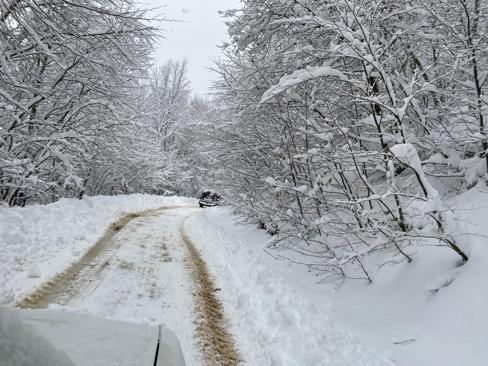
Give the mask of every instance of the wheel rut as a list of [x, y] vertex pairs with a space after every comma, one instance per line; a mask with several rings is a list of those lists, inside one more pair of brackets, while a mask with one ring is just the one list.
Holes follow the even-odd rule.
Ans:
[[[82, 257], [56, 276], [42, 285], [29, 295], [19, 302], [16, 307], [26, 309], [42, 309], [47, 307], [52, 304], [65, 304], [83, 289], [93, 292], [97, 285], [103, 278], [111, 257], [117, 250], [118, 245], [113, 239], [122, 229], [134, 219], [150, 215], [165, 209], [161, 208], [137, 213], [133, 213], [125, 215], [115, 222], [111, 224], [104, 234], [93, 246], [88, 249]], [[92, 280], [97, 278], [97, 282]]]
[[[215, 286], [206, 264], [198, 251], [183, 230], [184, 215], [180, 218], [170, 211], [162, 223], [169, 219], [173, 220], [172, 226], [174, 235], [169, 234], [163, 238], [140, 236], [141, 242], [137, 244], [138, 237], [134, 231], [141, 225], [147, 225], [150, 223], [142, 220], [126, 228], [129, 223], [139, 218], [157, 217], [165, 211], [185, 207], [168, 207], [136, 213], [128, 214], [111, 224], [104, 234], [81, 258], [19, 302], [16, 307], [27, 309], [44, 309], [53, 304], [71, 307], [93, 309], [93, 303], [98, 310], [98, 301], [110, 303], [112, 294], [123, 303], [133, 304], [134, 300], [128, 300], [124, 297], [127, 289], [123, 288], [117, 292], [104, 292], [111, 283], [122, 283], [117, 275], [122, 270], [145, 281], [135, 283], [131, 282], [128, 296], [146, 296], [152, 304], [150, 309], [140, 311], [153, 313], [157, 305], [167, 316], [160, 321], [172, 323], [171, 315], [177, 317], [173, 325], [177, 331], [181, 323], [190, 322], [192, 330], [183, 336], [188, 349], [195, 347], [198, 357], [192, 350], [191, 362], [211, 366], [230, 366], [239, 365], [243, 363], [233, 338], [227, 328], [223, 307], [215, 292], [220, 290]], [[122, 255], [127, 249], [127, 244], [140, 246], [146, 254], [134, 265], [132, 258]], [[172, 280], [173, 271], [186, 273], [188, 286], [183, 295], [177, 291], [182, 287], [176, 287]], [[183, 304], [188, 304], [189, 313], [185, 315], [180, 309], [177, 313], [173, 312]], [[172, 295], [169, 299], [164, 299], [164, 293]], [[165, 266], [177, 266], [170, 270]], [[126, 237], [130, 237], [133, 241], [128, 242]], [[166, 293], [168, 283], [171, 289]], [[124, 308], [115, 308], [120, 310], [124, 314]], [[164, 306], [167, 300], [171, 305]], [[119, 272], [114, 272], [114, 268], [118, 268]], [[161, 278], [161, 272], [167, 276]], [[130, 262], [122, 261], [123, 257]], [[183, 320], [190, 318], [194, 320]]]
[[231, 366], [242, 364], [242, 359], [238, 351], [232, 336], [228, 331], [222, 304], [215, 293], [220, 290], [214, 284], [207, 267], [199, 252], [185, 233], [182, 226], [180, 229], [181, 236], [187, 250], [188, 268], [193, 279], [194, 289], [193, 295], [194, 301], [194, 306], [197, 317], [197, 322], [196, 335], [199, 340], [204, 360], [205, 365], [212, 366], [216, 365]]

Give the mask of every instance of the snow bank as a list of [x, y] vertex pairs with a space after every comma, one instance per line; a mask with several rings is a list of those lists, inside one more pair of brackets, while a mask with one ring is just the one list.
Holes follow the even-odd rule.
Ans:
[[454, 235], [472, 243], [469, 260], [463, 266], [457, 255], [447, 247], [441, 248], [435, 246], [439, 242], [425, 240], [419, 248], [413, 262], [383, 268], [376, 276], [373, 285], [367, 286], [350, 280], [337, 291], [332, 292], [328, 295], [335, 307], [355, 330], [382, 348], [393, 347], [395, 358], [400, 365], [407, 366], [439, 365], [446, 366], [456, 366], [460, 365], [479, 366], [486, 366], [486, 340], [488, 340], [488, 287], [486, 283], [488, 276], [488, 246], [486, 240], [488, 236], [488, 190], [484, 183], [462, 194], [446, 200], [448, 208], [454, 213], [457, 218]]
[[[457, 218], [457, 224], [453, 229], [453, 236], [472, 243], [469, 261], [462, 266], [459, 256], [448, 247], [438, 247], [438, 241], [431, 240], [420, 243], [413, 262], [381, 267], [372, 285], [359, 281], [349, 280], [337, 288], [332, 284], [320, 283], [312, 273], [307, 273], [302, 266], [291, 265], [273, 259], [262, 250], [269, 238], [264, 232], [249, 226], [237, 224], [236, 218], [223, 209], [212, 209], [195, 215], [187, 220], [185, 229], [208, 263], [223, 297], [224, 306], [243, 354], [250, 365], [387, 365], [390, 361], [402, 366], [456, 366], [461, 365], [486, 366], [485, 344], [488, 337], [488, 244], [488, 188], [482, 183], [475, 188], [445, 201], [447, 207]], [[357, 340], [368, 341], [368, 346]]]
[[32, 328], [22, 322], [12, 310], [8, 310], [0, 306], [0, 360], [2, 366], [36, 366], [40, 365], [59, 366], [74, 366], [74, 363], [70, 360], [66, 354], [58, 350]]
[[24, 208], [10, 208], [0, 207], [0, 276], [0, 304], [10, 304], [15, 303], [39, 285], [63, 270], [71, 263], [81, 257], [85, 251], [99, 239], [110, 224], [126, 213], [138, 212], [165, 206], [196, 205], [196, 200], [190, 198], [166, 197], [134, 194], [125, 196], [109, 196], [87, 197], [82, 200], [70, 199], [63, 199], [50, 205], [35, 205]]
[[394, 365], [387, 357], [370, 348], [344, 327], [336, 323], [336, 317], [331, 306], [324, 302], [318, 304], [308, 301], [311, 297], [306, 288], [301, 288], [287, 282], [279, 273], [281, 263], [269, 262], [260, 247], [269, 239], [264, 233], [253, 228], [242, 226], [238, 228], [232, 220], [228, 211], [221, 209], [210, 209], [189, 217], [184, 225], [185, 232], [202, 254], [216, 278], [216, 286], [221, 287], [225, 311], [231, 322], [232, 332], [236, 337], [242, 355], [248, 365], [290, 365], [311, 366], [328, 365], [341, 366], [352, 365], [357, 366]]

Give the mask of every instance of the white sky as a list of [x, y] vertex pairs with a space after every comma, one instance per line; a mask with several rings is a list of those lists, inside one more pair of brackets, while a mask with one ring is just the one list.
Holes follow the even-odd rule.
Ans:
[[154, 56], [157, 64], [162, 64], [169, 59], [187, 59], [189, 63], [189, 79], [195, 92], [202, 95], [208, 92], [213, 74], [206, 68], [212, 65], [212, 59], [218, 57], [221, 51], [217, 46], [227, 39], [227, 33], [225, 24], [218, 11], [239, 7], [239, 0], [141, 0], [150, 7], [161, 7], [160, 13], [169, 19], [177, 19], [184, 22], [163, 24], [165, 39], [159, 40], [159, 46]]

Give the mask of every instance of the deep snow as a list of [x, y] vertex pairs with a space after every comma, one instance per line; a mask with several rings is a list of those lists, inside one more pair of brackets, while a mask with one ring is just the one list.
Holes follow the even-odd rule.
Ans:
[[247, 364], [252, 365], [349, 366], [394, 365], [388, 354], [373, 348], [354, 334], [347, 326], [337, 323], [337, 317], [325, 296], [319, 300], [314, 292], [320, 291], [320, 287], [303, 286], [295, 278], [306, 279], [302, 269], [295, 268], [288, 273], [281, 263], [276, 262], [264, 254], [261, 247], [269, 238], [265, 233], [249, 226], [239, 225], [227, 210], [218, 208], [202, 211], [189, 217], [185, 223], [185, 232], [201, 252], [215, 278], [216, 285], [220, 288], [225, 311], [229, 318], [232, 333], [236, 335], [236, 341]]
[[192, 283], [188, 272], [184, 246], [179, 232], [181, 221], [188, 215], [195, 211], [195, 207], [164, 210], [135, 219], [120, 230], [112, 240], [117, 250], [95, 261], [102, 264], [102, 270], [86, 277], [83, 282], [88, 283], [64, 304], [51, 306], [51, 307], [94, 315], [105, 318], [129, 321], [137, 323], [162, 324], [174, 332], [178, 337], [188, 365], [201, 365], [201, 356], [195, 336], [196, 328], [196, 317], [193, 310]]
[[126, 213], [138, 212], [161, 207], [195, 205], [197, 200], [188, 198], [165, 197], [135, 194], [124, 196], [109, 196], [87, 197], [82, 200], [70, 199], [64, 199], [48, 205], [34, 205], [23, 208], [10, 208], [0, 207], [0, 304], [14, 304], [20, 300], [38, 286], [66, 268], [69, 264], [81, 257], [85, 251], [101, 237], [109, 225]]
[[[184, 210], [173, 218], [152, 218], [141, 234], [148, 246], [154, 236], [179, 246], [176, 239], [182, 219], [185, 232], [200, 251], [215, 279], [231, 331], [242, 355], [249, 365], [334, 366], [350, 365], [451, 366], [479, 366], [487, 364], [484, 349], [488, 334], [488, 285], [488, 248], [485, 241], [488, 236], [488, 189], [482, 183], [469, 191], [446, 201], [446, 205], [457, 218], [456, 236], [471, 244], [470, 260], [462, 267], [457, 255], [447, 247], [420, 246], [412, 262], [383, 267], [376, 275], [372, 285], [359, 281], [349, 280], [342, 284], [324, 282], [321, 277], [285, 260], [277, 261], [263, 250], [271, 236], [255, 227], [243, 224], [227, 209]], [[109, 225], [125, 213], [176, 205], [196, 205], [193, 199], [132, 195], [128, 196], [87, 198], [83, 200], [62, 200], [51, 205], [22, 208], [0, 208], [0, 303], [12, 305], [37, 286], [65, 268], [98, 239]], [[101, 286], [87, 302], [70, 304], [72, 310], [136, 321], [157, 321], [162, 319], [153, 305], [146, 311], [149, 301], [144, 302], [121, 289], [119, 301], [112, 291], [113, 287]], [[119, 268], [110, 275], [116, 279], [140, 253], [127, 247], [121, 249], [115, 262]], [[165, 317], [177, 329], [182, 323], [176, 310]], [[124, 242], [139, 241], [140, 234], [125, 237]], [[166, 223], [175, 226], [170, 230], [157, 231]], [[189, 301], [180, 297], [172, 300], [175, 308], [178, 302]], [[192, 328], [181, 326], [184, 338]], [[162, 276], [167, 277], [173, 273], [163, 269]]]
[[445, 247], [426, 246], [420, 248], [413, 262], [385, 268], [377, 274], [374, 285], [370, 286], [352, 281], [348, 281], [338, 290], [328, 292], [338, 313], [349, 323], [355, 325], [357, 331], [375, 342], [378, 348], [390, 348], [401, 365], [410, 366], [482, 366], [487, 364], [485, 346], [488, 336], [488, 286], [485, 282], [488, 278], [488, 247], [485, 240], [488, 234], [488, 190], [482, 183], [471, 190], [447, 200], [447, 205], [457, 219], [456, 237], [462, 238], [471, 245], [470, 260], [462, 267], [459, 258], [453, 251]]
[[185, 226], [202, 251], [222, 290], [221, 294], [239, 343], [248, 354], [254, 349], [259, 349], [248, 364], [303, 365], [365, 365], [386, 364], [390, 361], [403, 366], [483, 366], [487, 364], [485, 346], [488, 336], [488, 247], [486, 243], [488, 232], [488, 190], [482, 183], [469, 191], [448, 200], [447, 205], [457, 219], [456, 236], [471, 244], [470, 260], [461, 266], [459, 256], [445, 246], [439, 247], [432, 241], [423, 243], [417, 250], [413, 262], [384, 267], [377, 273], [373, 284], [350, 279], [341, 284], [326, 282], [303, 267], [274, 259], [263, 250], [270, 236], [251, 226], [242, 224], [225, 209], [211, 209], [191, 217]]

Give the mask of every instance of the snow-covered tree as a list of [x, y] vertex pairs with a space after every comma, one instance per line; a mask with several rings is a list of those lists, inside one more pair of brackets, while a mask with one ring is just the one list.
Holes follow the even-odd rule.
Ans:
[[40, 2], [19, 0], [15, 1], [1, 1], [0, 14], [0, 200], [12, 205], [35, 201], [49, 201], [63, 195], [79, 194], [84, 178], [79, 175], [98, 136], [109, 133], [111, 127], [125, 122], [124, 108], [126, 97], [143, 70], [147, 68], [155, 32], [145, 19], [148, 15], [131, 0], [101, 1], [84, 0], [80, 2], [53, 0]]
[[428, 175], [438, 184], [445, 184], [450, 179], [470, 184], [485, 173], [485, 123], [483, 102], [485, 22], [486, 6], [477, 1], [449, 1], [445, 2], [377, 0], [362, 2], [350, 0], [327, 1], [293, 0], [245, 0], [241, 12], [228, 12], [231, 41], [227, 46], [225, 58], [218, 63], [217, 99], [222, 112], [218, 130], [220, 156], [226, 167], [222, 180], [239, 206], [252, 218], [277, 232], [275, 245], [295, 252], [294, 259], [316, 268], [371, 280], [374, 269], [368, 268], [369, 258], [382, 252], [410, 262], [415, 252], [414, 244], [421, 238], [434, 238], [467, 260], [467, 249], [455, 235], [454, 223], [442, 201], [442, 196], [429, 181]]

